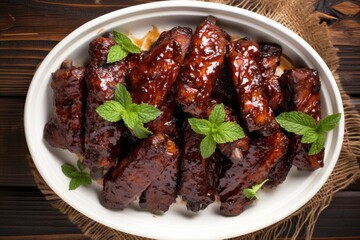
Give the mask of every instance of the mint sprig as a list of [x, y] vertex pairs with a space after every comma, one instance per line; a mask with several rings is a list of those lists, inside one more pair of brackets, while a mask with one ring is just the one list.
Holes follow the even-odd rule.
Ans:
[[216, 148], [216, 143], [221, 144], [234, 141], [244, 137], [245, 135], [243, 130], [237, 123], [224, 121], [225, 115], [225, 110], [223, 104], [219, 104], [214, 107], [209, 116], [209, 120], [205, 119], [192, 118], [188, 119], [189, 124], [194, 132], [206, 136], [202, 140], [200, 144], [200, 153], [203, 158], [207, 158], [211, 156], [215, 152]]
[[61, 167], [63, 174], [71, 179], [69, 185], [69, 190], [74, 190], [78, 188], [79, 186], [84, 185], [89, 185], [92, 183], [91, 178], [88, 172], [84, 171], [84, 168], [81, 161], [79, 159], [77, 162], [77, 169], [73, 166], [67, 163], [62, 165]]
[[296, 111], [286, 112], [282, 113], [276, 117], [276, 120], [282, 128], [289, 132], [302, 136], [301, 141], [303, 143], [312, 144], [307, 155], [314, 155], [320, 152], [324, 147], [326, 140], [325, 134], [333, 129], [338, 125], [341, 118], [341, 113], [332, 114], [322, 119], [316, 124], [313, 117], [305, 113]]
[[257, 193], [261, 188], [268, 180], [269, 179], [265, 179], [264, 181], [259, 184], [254, 185], [250, 188], [245, 188], [243, 191], [243, 195], [247, 198], [251, 200], [254, 199], [258, 199]]
[[157, 118], [161, 114], [160, 110], [153, 106], [145, 103], [137, 104], [133, 103], [130, 93], [127, 90], [125, 86], [121, 84], [117, 84], [114, 95], [114, 100], [106, 101], [101, 105], [97, 107], [96, 112], [104, 119], [110, 122], [117, 122], [122, 120], [127, 128], [129, 128], [133, 135], [141, 139], [145, 138], [153, 133], [144, 127], [144, 124], [149, 122]]
[[127, 36], [121, 32], [113, 31], [114, 37], [114, 41], [117, 43], [109, 49], [109, 52], [107, 58], [107, 63], [111, 63], [122, 60], [124, 58], [130, 53], [140, 53], [141, 49], [133, 43], [131, 39]]

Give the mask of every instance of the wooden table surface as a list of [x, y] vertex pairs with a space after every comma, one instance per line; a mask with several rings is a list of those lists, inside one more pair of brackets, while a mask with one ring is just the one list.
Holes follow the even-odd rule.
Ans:
[[[0, 239], [86, 239], [79, 229], [70, 222], [67, 218], [52, 207], [39, 191], [32, 177], [27, 159], [28, 151], [24, 136], [23, 121], [23, 111], [27, 90], [37, 67], [47, 54], [56, 44], [77, 27], [94, 18], [104, 14], [122, 8], [147, 2], [140, 0], [111, 1], [105, 0], [0, 0], [0, 150]], [[340, 65], [339, 72], [344, 89], [350, 95], [352, 103], [360, 110], [360, 28], [359, 1], [324, 0], [317, 3], [316, 7], [322, 20], [327, 22], [333, 44], [339, 48]], [[313, 239], [360, 239], [360, 185], [359, 181], [335, 195], [330, 206], [322, 213], [316, 226]]]

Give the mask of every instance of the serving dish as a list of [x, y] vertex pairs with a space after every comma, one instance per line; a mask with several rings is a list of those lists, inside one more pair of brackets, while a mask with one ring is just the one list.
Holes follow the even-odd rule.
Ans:
[[67, 59], [73, 60], [74, 65], [85, 65], [87, 58], [88, 45], [91, 40], [104, 33], [113, 30], [128, 32], [137, 37], [141, 37], [155, 25], [160, 32], [179, 25], [193, 27], [208, 15], [214, 15], [218, 20], [218, 24], [230, 34], [236, 36], [247, 36], [257, 41], [273, 42], [282, 45], [284, 54], [294, 61], [299, 66], [306, 66], [318, 70], [322, 85], [321, 95], [323, 116], [343, 111], [341, 97], [334, 78], [324, 62], [314, 49], [296, 34], [283, 26], [267, 18], [245, 10], [229, 6], [212, 3], [189, 1], [171, 1], [150, 3], [122, 9], [97, 18], [83, 25], [70, 34], [57, 45], [47, 56], [39, 67], [31, 83], [26, 99], [24, 123], [27, 143], [34, 162], [41, 175], [53, 191], [72, 207], [93, 220], [120, 231], [151, 238], [166, 239], [216, 239], [233, 237], [256, 231], [275, 223], [293, 213], [311, 199], [327, 180], [335, 165], [341, 149], [344, 130], [344, 119], [342, 118], [339, 126], [328, 134], [325, 149], [325, 164], [324, 168], [311, 172], [291, 170], [285, 182], [273, 190], [263, 191], [259, 194], [259, 200], [239, 216], [235, 217], [225, 217], [217, 213], [219, 206], [216, 202], [203, 211], [196, 214], [187, 211], [185, 206], [180, 200], [171, 206], [170, 210], [162, 215], [154, 215], [138, 208], [136, 204], [127, 209], [119, 211], [109, 210], [102, 206], [100, 196], [101, 186], [95, 183], [88, 187], [82, 187], [74, 191], [68, 191], [69, 180], [61, 171], [61, 165], [66, 162], [75, 164], [77, 157], [67, 151], [51, 148], [43, 139], [43, 130], [45, 123], [49, 120], [52, 107], [52, 91], [50, 87], [51, 73], [58, 69], [63, 61]]

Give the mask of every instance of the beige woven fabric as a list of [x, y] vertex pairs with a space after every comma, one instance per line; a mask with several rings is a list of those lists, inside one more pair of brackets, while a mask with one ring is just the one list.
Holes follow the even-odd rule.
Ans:
[[[313, 1], [295, 0], [291, 1], [285, 0], [247, 0], [243, 1], [225, 0], [212, 0], [215, 2], [232, 5], [253, 11], [277, 21], [296, 32], [310, 44], [321, 56], [325, 61], [332, 72], [337, 82], [342, 96], [345, 112], [345, 131], [344, 142], [340, 157], [332, 174], [320, 191], [303, 207], [287, 218], [271, 226], [254, 233], [235, 238], [237, 240], [261, 240], [276, 239], [280, 236], [287, 236], [288, 239], [297, 239], [301, 231], [305, 232], [304, 239], [311, 239], [313, 233], [314, 227], [319, 215], [330, 203], [334, 193], [346, 187], [351, 183], [360, 177], [360, 169], [356, 158], [360, 156], [360, 115], [350, 103], [349, 97], [344, 91], [340, 83], [338, 74], [336, 72], [338, 65], [337, 49], [333, 47], [329, 39], [326, 24], [320, 24], [318, 19], [313, 13]], [[86, 236], [96, 239], [146, 239], [117, 231], [95, 222], [73, 209], [63, 201], [48, 187], [39, 174], [33, 164], [30, 164], [33, 170], [34, 176], [39, 188], [48, 200], [52, 201], [54, 207], [55, 207], [68, 216], [70, 220], [80, 228]]]

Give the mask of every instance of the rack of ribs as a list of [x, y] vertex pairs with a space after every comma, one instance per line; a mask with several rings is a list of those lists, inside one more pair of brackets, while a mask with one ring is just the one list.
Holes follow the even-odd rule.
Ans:
[[176, 98], [177, 103], [181, 106], [183, 111], [191, 114], [195, 116], [199, 116], [206, 110], [208, 102], [214, 89], [215, 83], [221, 74], [224, 63], [226, 51], [226, 47], [230, 36], [218, 26], [216, 24], [216, 19], [210, 16], [198, 25], [195, 32], [177, 82], [178, 82], [178, 90]]
[[241, 115], [249, 132], [257, 131], [264, 136], [270, 135], [279, 129], [279, 127], [275, 119], [273, 112], [269, 106], [262, 80], [261, 71], [259, 64], [260, 60], [260, 51], [259, 46], [256, 42], [246, 39], [241, 39], [233, 42], [229, 46], [227, 61], [228, 59], [230, 73], [237, 93], [237, 97]]
[[86, 82], [88, 93], [87, 97], [85, 119], [86, 117], [85, 128], [85, 147], [84, 166], [92, 170], [94, 178], [102, 177], [102, 170], [106, 171], [111, 167], [116, 165], [121, 149], [120, 150], [121, 137], [124, 131], [125, 127], [122, 123], [118, 122], [115, 123], [109, 122], [101, 118], [96, 111], [97, 107], [105, 102], [114, 98], [114, 92], [117, 84], [125, 84], [125, 78], [131, 67], [140, 61], [144, 54], [130, 54], [124, 59], [115, 63], [107, 64], [106, 61], [107, 55], [111, 46], [115, 45], [114, 39], [101, 37], [92, 41], [89, 48], [90, 60], [88, 66]]
[[180, 173], [179, 190], [178, 192], [181, 197], [186, 203], [187, 209], [196, 212], [204, 209], [215, 200], [216, 190], [216, 186], [221, 169], [222, 160], [222, 156], [216, 152], [213, 155], [206, 159], [202, 159], [200, 152], [200, 143], [204, 136], [194, 133], [187, 120], [184, 123], [184, 143], [183, 154], [180, 165]]
[[289, 140], [280, 130], [271, 135], [264, 137], [255, 137], [250, 140], [250, 147], [248, 152], [243, 160], [237, 163], [225, 164], [223, 172], [219, 179], [218, 187], [217, 188], [221, 203], [220, 210], [222, 214], [231, 216], [238, 215], [243, 212], [246, 207], [252, 203], [253, 199], [247, 199], [243, 194], [243, 190], [261, 182], [266, 179], [270, 171], [276, 163], [282, 160], [286, 156]]
[[[321, 83], [317, 71], [315, 70], [304, 68], [298, 68], [300, 69], [287, 70], [279, 79], [280, 84], [285, 94], [285, 99], [288, 99], [285, 103], [285, 111], [299, 111], [308, 114], [314, 118], [317, 123], [321, 117], [320, 93]], [[289, 156], [292, 160], [293, 165], [302, 170], [314, 170], [323, 167], [324, 149], [316, 155], [307, 155], [310, 148], [310, 144], [301, 143], [301, 137], [291, 133], [291, 141], [289, 152]]]
[[[154, 213], [166, 212], [169, 209], [170, 205], [176, 201], [177, 193], [177, 180], [179, 165], [180, 154], [176, 155], [173, 162], [164, 169], [163, 173], [157, 177], [141, 195], [139, 201], [139, 206]], [[164, 134], [174, 141], [176, 145], [179, 145], [180, 135], [178, 126], [179, 124], [179, 120], [176, 114], [175, 93], [176, 89], [175, 84], [167, 95], [163, 104], [160, 108], [162, 113], [159, 117], [146, 125], [146, 127], [156, 134]]]
[[154, 134], [146, 139], [127, 156], [119, 162], [117, 166], [110, 169], [104, 176], [103, 189], [103, 202], [105, 207], [112, 209], [124, 209], [131, 203], [158, 177], [162, 174], [165, 168], [173, 163], [179, 157], [179, 152], [174, 142], [166, 136], [162, 134]]
[[[168, 31], [162, 33], [159, 38], [152, 47], [149, 53], [140, 64], [133, 69], [129, 76], [129, 80], [131, 87], [131, 94], [135, 103], [145, 103], [153, 105], [157, 107], [161, 110], [161, 115], [153, 121], [146, 124], [146, 127], [154, 133], [165, 134], [178, 144], [179, 137], [178, 128], [178, 120], [175, 113], [176, 109], [175, 99], [176, 85], [176, 79], [190, 43], [192, 32], [190, 28], [176, 27]], [[176, 188], [179, 163], [179, 157], [176, 157], [172, 163], [166, 167], [162, 174], [157, 177], [147, 188], [141, 195], [139, 203], [141, 207], [156, 213], [165, 212], [176, 199], [177, 195]]]
[[45, 125], [44, 132], [44, 138], [51, 146], [66, 149], [77, 154], [83, 154], [84, 149], [84, 132], [83, 128], [84, 124], [84, 108], [85, 92], [84, 87], [85, 67], [75, 67], [70, 63], [64, 62], [61, 68], [56, 71], [52, 74], [52, 80], [51, 85], [54, 95], [54, 100], [52, 116], [49, 122]]
[[190, 28], [182, 27], [176, 27], [161, 34], [158, 41], [155, 42], [149, 54], [130, 72], [129, 77], [130, 86], [132, 98], [138, 103], [147, 103], [157, 107], [161, 106], [167, 93], [175, 82], [177, 78], [191, 40], [192, 35], [192, 31]]

